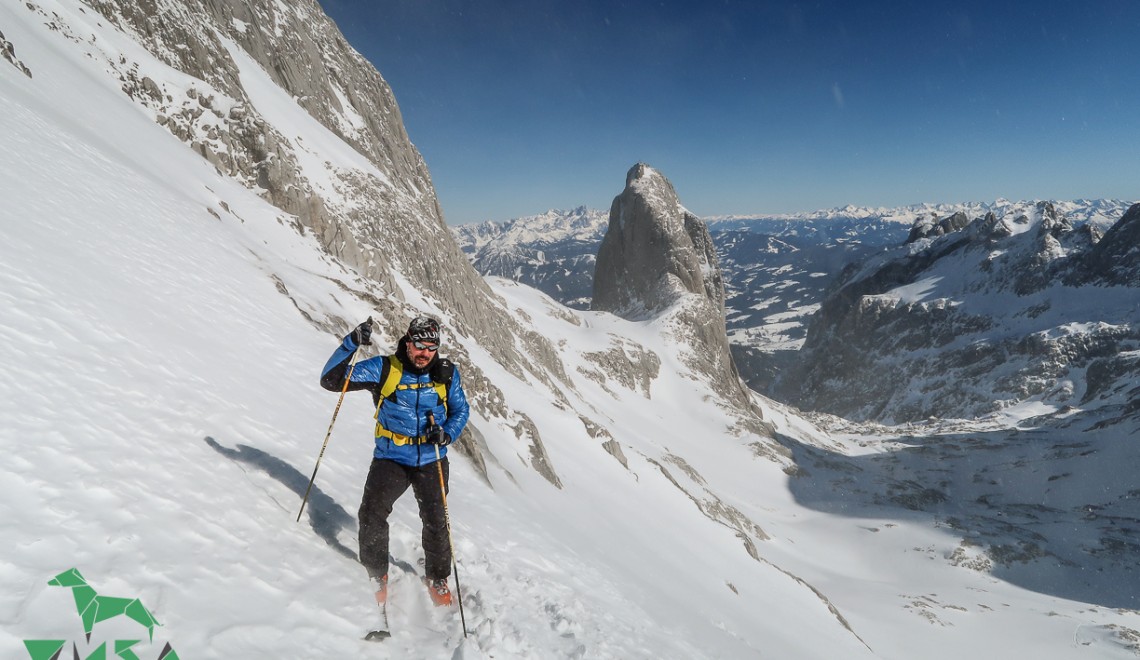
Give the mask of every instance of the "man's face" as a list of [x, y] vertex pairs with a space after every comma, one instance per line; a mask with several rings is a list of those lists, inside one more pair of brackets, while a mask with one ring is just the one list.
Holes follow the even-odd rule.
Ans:
[[424, 368], [433, 360], [439, 345], [428, 342], [407, 341], [407, 352], [415, 367], [418, 368]]

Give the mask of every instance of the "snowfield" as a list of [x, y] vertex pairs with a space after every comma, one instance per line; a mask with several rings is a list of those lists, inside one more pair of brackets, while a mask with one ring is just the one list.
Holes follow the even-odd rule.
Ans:
[[[26, 640], [66, 640], [62, 657], [86, 657], [104, 640], [144, 639], [133, 651], [148, 660], [169, 643], [181, 658], [947, 658], [975, 657], [1128, 658], [1140, 654], [1135, 568], [1110, 563], [1119, 589], [1081, 588], [1051, 554], [1003, 564], [963, 541], [965, 533], [939, 513], [909, 508], [879, 493], [896, 473], [927, 480], [945, 465], [930, 457], [961, 453], [975, 435], [996, 448], [959, 463], [957, 480], [1003, 466], [1008, 489], [1040, 487], [1013, 465], [1024, 448], [1003, 442], [1029, 414], [954, 427], [865, 428], [755, 399], [777, 430], [779, 443], [738, 431], [716, 402], [717, 392], [690, 378], [661, 326], [566, 308], [533, 289], [495, 278], [489, 281], [508, 309], [557, 345], [574, 388], [558, 393], [510, 374], [476, 344], [464, 344], [471, 359], [504, 392], [511, 410], [535, 421], [562, 488], [536, 473], [509, 419], [472, 414], [488, 456], [486, 479], [469, 460], [454, 454], [449, 501], [468, 635], [464, 636], [458, 608], [433, 610], [420, 583], [419, 522], [411, 494], [400, 500], [393, 515], [392, 638], [380, 644], [360, 640], [377, 619], [364, 571], [356, 561], [356, 512], [372, 449], [372, 407], [366, 395], [346, 396], [302, 520], [294, 522], [337, 398], [318, 385], [319, 370], [340, 339], [309, 319], [336, 321], [343, 332], [373, 312], [359, 291], [376, 292], [321, 249], [309, 231], [218, 171], [141, 111], [94, 60], [22, 3], [0, 3], [0, 26], [33, 77], [0, 60], [0, 356], [0, 658], [29, 657]], [[125, 617], [97, 623], [88, 642], [71, 595], [47, 581], [74, 566], [100, 594], [139, 599], [160, 623], [152, 639]], [[663, 365], [647, 390], [593, 377], [596, 354], [616, 348], [654, 351]], [[277, 116], [318, 153], [328, 134], [260, 80], [256, 103], [283, 104]], [[90, 31], [98, 43], [117, 44], [126, 39], [71, 0], [36, 5]], [[1095, 459], [1109, 480], [1135, 479], [1136, 453], [1119, 443]], [[1068, 505], [1102, 486], [1075, 456], [1070, 470], [1089, 481], [1067, 493]], [[605, 422], [603, 437], [591, 437], [580, 414]], [[408, 289], [408, 307], [435, 312], [420, 293]], [[606, 436], [620, 443], [626, 464], [602, 448]], [[1062, 442], [1069, 431], [1048, 429], [1039, 446]], [[374, 337], [389, 346], [403, 328], [385, 328]], [[152, 58], [149, 70], [177, 79]]]

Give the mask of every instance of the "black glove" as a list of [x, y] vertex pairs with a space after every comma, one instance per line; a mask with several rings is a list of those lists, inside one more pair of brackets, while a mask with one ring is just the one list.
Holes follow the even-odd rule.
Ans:
[[426, 430], [425, 439], [428, 443], [441, 446], [448, 446], [451, 442], [451, 438], [439, 425], [433, 424]]
[[351, 337], [353, 341], [358, 347], [364, 345], [371, 345], [370, 337], [372, 332], [372, 320], [370, 316], [366, 321], [362, 323], [353, 330], [351, 334]]

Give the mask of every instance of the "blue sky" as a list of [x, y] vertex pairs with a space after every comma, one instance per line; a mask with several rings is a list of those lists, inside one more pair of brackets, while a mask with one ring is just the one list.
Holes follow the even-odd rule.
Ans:
[[319, 0], [352, 45], [373, 63], [393, 88], [408, 132], [428, 163], [448, 223], [500, 220], [582, 205], [605, 209], [623, 188], [626, 170], [640, 160], [662, 171], [673, 183], [684, 205], [698, 215], [793, 212], [853, 204], [875, 206], [1009, 199], [1140, 198], [1140, 2], [1133, 0], [982, 2], [777, 2], [722, 0], [655, 2], [523, 0]]

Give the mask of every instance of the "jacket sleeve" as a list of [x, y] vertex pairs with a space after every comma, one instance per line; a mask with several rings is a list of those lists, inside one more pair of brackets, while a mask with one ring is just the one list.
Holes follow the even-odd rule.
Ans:
[[[352, 356], [358, 347], [353, 341], [351, 335], [346, 336], [326, 363], [322, 371], [320, 383], [324, 389], [337, 392], [341, 391], [344, 386], [346, 376]], [[351, 381], [348, 385], [348, 390], [374, 389], [383, 379], [383, 369], [387, 362], [382, 358], [372, 358], [357, 362], [352, 372]]]
[[458, 439], [468, 421], [470, 413], [469, 406], [462, 385], [459, 371], [457, 368], [453, 374], [451, 385], [448, 389], [447, 406], [447, 418], [442, 426], [445, 433], [454, 440]]

